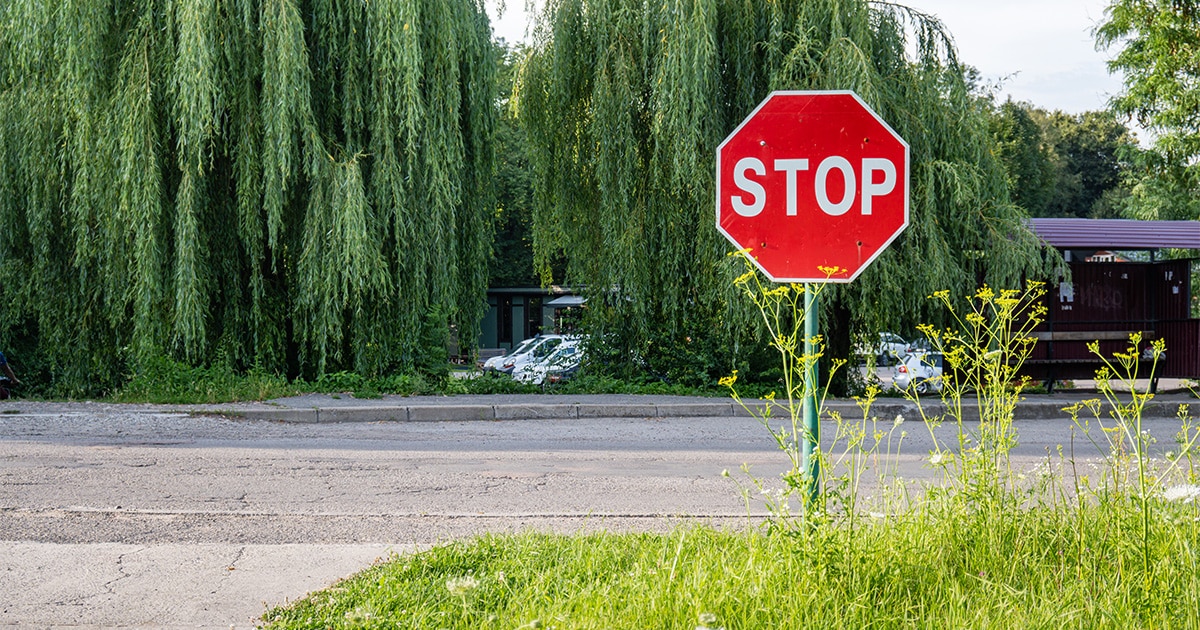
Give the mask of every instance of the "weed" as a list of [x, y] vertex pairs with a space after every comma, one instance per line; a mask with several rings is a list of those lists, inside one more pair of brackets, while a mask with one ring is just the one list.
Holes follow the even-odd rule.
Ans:
[[[1101, 505], [1131, 502], [1137, 512], [1138, 546], [1141, 551], [1141, 570], [1147, 595], [1153, 593], [1157, 586], [1151, 582], [1154, 564], [1160, 560], [1155, 550], [1158, 541], [1153, 528], [1167, 523], [1178, 514], [1179, 505], [1190, 504], [1200, 492], [1197, 485], [1196, 451], [1200, 440], [1200, 428], [1194, 423], [1187, 405], [1179, 405], [1178, 416], [1181, 427], [1176, 436], [1176, 448], [1168, 451], [1163, 458], [1155, 459], [1150, 451], [1155, 439], [1143, 427], [1144, 410], [1155, 394], [1137, 390], [1136, 383], [1141, 378], [1152, 379], [1166, 348], [1163, 340], [1155, 340], [1145, 352], [1140, 351], [1142, 338], [1140, 332], [1130, 335], [1128, 348], [1109, 357], [1102, 356], [1096, 342], [1089, 344], [1089, 350], [1103, 361], [1103, 365], [1097, 373], [1096, 383], [1100, 398], [1086, 400], [1066, 408], [1076, 429], [1095, 446], [1106, 462], [1096, 477], [1076, 477], [1074, 486], [1081, 505], [1087, 497]], [[1142, 373], [1142, 366], [1149, 363], [1149, 374]], [[1122, 396], [1118, 389], [1129, 392]]]

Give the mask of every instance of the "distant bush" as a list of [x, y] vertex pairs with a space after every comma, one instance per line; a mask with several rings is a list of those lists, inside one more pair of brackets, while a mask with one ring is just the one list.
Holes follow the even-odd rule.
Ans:
[[169, 404], [197, 404], [260, 400], [289, 396], [301, 393], [301, 389], [282, 376], [255, 369], [239, 375], [227, 368], [218, 366], [204, 367], [192, 367], [168, 358], [159, 357], [146, 360], [136, 372], [110, 398], [116, 402], [135, 402]]

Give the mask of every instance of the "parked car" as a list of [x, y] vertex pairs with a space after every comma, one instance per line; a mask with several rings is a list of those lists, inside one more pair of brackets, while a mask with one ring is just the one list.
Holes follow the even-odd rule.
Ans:
[[906, 350], [906, 354], [921, 354], [935, 351], [936, 349], [930, 339], [924, 335], [921, 336], [909, 341]]
[[513, 372], [513, 378], [519, 381], [539, 385], [545, 383], [551, 374], [561, 375], [568, 370], [575, 371], [583, 359], [583, 347], [580, 338], [566, 338], [551, 353], [538, 361], [526, 363]]
[[505, 353], [489, 358], [480, 365], [481, 369], [486, 373], [499, 371], [501, 367], [507, 359], [517, 356], [527, 351], [531, 346], [539, 341], [539, 337], [532, 337], [524, 340]]
[[899, 362], [900, 358], [907, 352], [909, 344], [900, 336], [889, 332], [879, 332], [877, 343], [872, 347], [868, 340], [860, 343], [856, 348], [856, 353], [861, 357], [874, 356], [876, 360], [877, 365], [886, 366]]
[[942, 387], [943, 367], [943, 354], [939, 352], [931, 352], [921, 353], [906, 354], [902, 363], [896, 367], [893, 382], [894, 387], [901, 390], [911, 389], [918, 395], [940, 391]]
[[496, 372], [511, 375], [519, 368], [527, 363], [538, 361], [544, 358], [554, 351], [564, 340], [565, 336], [554, 334], [556, 335], [539, 335], [528, 340], [528, 344], [523, 344], [503, 358], [495, 369]]
[[545, 382], [553, 384], [563, 382], [572, 379], [579, 371], [582, 365], [582, 355], [579, 361], [564, 367], [551, 369], [546, 376]]

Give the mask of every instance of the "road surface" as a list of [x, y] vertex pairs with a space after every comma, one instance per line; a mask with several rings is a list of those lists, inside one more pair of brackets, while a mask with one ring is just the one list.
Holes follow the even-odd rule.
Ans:
[[[0, 627], [251, 627], [267, 607], [293, 600], [368, 565], [374, 559], [488, 531], [666, 530], [681, 523], [706, 522], [719, 527], [751, 527], [763, 513], [756, 501], [749, 516], [739, 489], [743, 464], [775, 485], [787, 462], [758, 422], [747, 417], [615, 418], [473, 422], [395, 422], [310, 425], [115, 410], [104, 413], [0, 413]], [[880, 451], [887, 456], [879, 469], [911, 479], [935, 479], [939, 471], [927, 465], [934, 444], [927, 428], [911, 417], [898, 427], [888, 418], [877, 426], [891, 436]], [[1022, 443], [1012, 453], [1017, 468], [1033, 472], [1061, 443], [1071, 452], [1069, 420], [1018, 423]], [[1168, 447], [1179, 422], [1152, 421], [1160, 450]], [[1075, 437], [1077, 458], [1096, 460], [1097, 449]], [[935, 434], [950, 441], [955, 428], [942, 425]], [[865, 494], [874, 491], [874, 473], [866, 475]]]

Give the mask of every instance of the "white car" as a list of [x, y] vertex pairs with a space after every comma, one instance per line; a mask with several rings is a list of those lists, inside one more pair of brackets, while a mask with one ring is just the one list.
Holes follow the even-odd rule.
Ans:
[[553, 352], [538, 361], [526, 363], [513, 372], [513, 378], [518, 381], [538, 385], [543, 384], [550, 373], [555, 372], [563, 372], [579, 365], [583, 357], [583, 349], [580, 338], [568, 338], [558, 345]]
[[888, 332], [879, 332], [877, 343], [873, 345], [869, 342], [869, 338], [858, 344], [855, 351], [858, 355], [864, 357], [874, 355], [877, 365], [886, 366], [900, 361], [900, 358], [909, 350], [909, 344], [901, 336]]
[[520, 354], [526, 351], [533, 344], [537, 341], [538, 337], [533, 337], [524, 340], [507, 352], [493, 357], [489, 358], [481, 364], [481, 369], [485, 372], [493, 372], [498, 371], [506, 359]]
[[514, 370], [527, 363], [539, 360], [550, 354], [565, 338], [561, 335], [539, 335], [532, 338], [527, 339], [507, 354], [488, 360], [484, 366], [484, 371], [493, 371], [509, 375], [513, 374]]
[[911, 389], [918, 395], [941, 391], [943, 378], [943, 354], [939, 352], [909, 353], [895, 369], [893, 384], [896, 389], [903, 390]]

